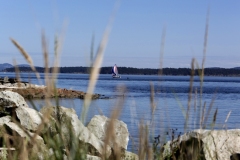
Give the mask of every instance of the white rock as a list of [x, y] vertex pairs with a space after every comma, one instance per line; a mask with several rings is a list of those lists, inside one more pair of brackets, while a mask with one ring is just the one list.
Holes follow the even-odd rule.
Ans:
[[206, 160], [216, 159], [221, 160], [230, 160], [230, 156], [237, 153], [239, 154], [240, 152], [240, 129], [234, 129], [230, 130], [214, 130], [210, 132], [210, 134], [202, 139], [203, 142], [204, 152]]
[[[74, 138], [74, 136], [78, 138], [80, 141], [90, 145], [94, 147], [97, 151], [99, 153], [102, 155], [104, 154], [108, 157], [109, 157], [111, 153], [111, 149], [110, 146], [106, 146], [106, 154], [104, 148], [104, 143], [100, 140], [92, 133], [88, 130], [88, 128], [84, 126], [80, 120], [79, 120], [77, 114], [76, 116], [75, 110], [63, 107], [59, 107], [59, 119], [60, 117], [62, 136], [64, 137], [65, 143], [70, 144]], [[43, 107], [40, 112], [43, 114], [48, 113], [53, 113], [51, 114], [57, 121], [57, 118], [58, 120], [56, 107]], [[72, 131], [73, 136], [69, 135], [71, 134]]]
[[[25, 142], [32, 143], [30, 148], [27, 150], [31, 152], [33, 157], [35, 158], [38, 157], [37, 159], [41, 160], [48, 159], [49, 155], [49, 152], [47, 147], [44, 143], [44, 142], [43, 138], [38, 135], [34, 135], [36, 134], [31, 132], [27, 132], [28, 134], [24, 131], [16, 124], [12, 122], [7, 122], [9, 123], [5, 123], [6, 127], [12, 130], [12, 132], [14, 132], [16, 133], [15, 138], [21, 138], [23, 140], [28, 140]], [[32, 141], [29, 140], [34, 136], [35, 136], [35, 140], [33, 144]], [[15, 147], [20, 147], [18, 146], [12, 146]]]
[[[34, 136], [34, 133], [28, 132], [29, 135], [25, 134], [27, 133], [25, 132], [16, 124], [12, 122], [9, 122], [4, 124], [9, 127], [10, 129], [11, 127], [11, 130], [15, 131], [20, 137], [24, 138], [28, 138], [28, 139], [32, 137], [29, 137], [30, 134], [30, 136]], [[43, 138], [37, 135], [36, 138], [38, 140], [39, 140], [43, 141]]]
[[19, 107], [28, 107], [28, 106], [24, 99], [20, 94], [10, 91], [1, 91], [0, 94], [0, 108], [4, 108]]
[[101, 160], [101, 158], [96, 156], [88, 155], [87, 153], [86, 158], [88, 160]]
[[139, 158], [137, 154], [127, 151], [124, 152], [124, 157], [120, 159], [125, 160], [139, 160]]
[[27, 129], [32, 131], [36, 131], [41, 123], [42, 123], [41, 117], [42, 115], [41, 113], [36, 111], [35, 109], [23, 107], [21, 107], [16, 109], [16, 114], [18, 118], [20, 121], [21, 125]]
[[[239, 154], [240, 152], [240, 129], [232, 129], [230, 130], [196, 130], [189, 132], [185, 133], [184, 135], [180, 136], [179, 140], [174, 140], [172, 144], [170, 141], [166, 144], [164, 148], [163, 157], [164, 157], [168, 156], [172, 154], [170, 147], [170, 143], [174, 147], [179, 146], [181, 147], [183, 143], [187, 144], [189, 145], [191, 141], [196, 140], [196, 142], [201, 142], [199, 147], [203, 149], [203, 156], [204, 156], [206, 160], [230, 160], [230, 156], [234, 154]], [[194, 153], [198, 148], [199, 144], [195, 144], [195, 146], [188, 147], [187, 149], [191, 149]], [[185, 150], [184, 147], [183, 150]]]
[[7, 123], [11, 121], [11, 117], [9, 116], [3, 116], [5, 117], [1, 117], [0, 120], [0, 126], [5, 125], [3, 124]]
[[107, 130], [109, 125], [112, 120], [113, 124], [113, 129], [114, 139], [111, 139], [110, 137], [110, 143], [109, 143], [112, 148], [114, 148], [114, 144], [116, 143], [119, 146], [125, 149], [127, 149], [127, 147], [129, 139], [129, 133], [127, 127], [127, 125], [122, 121], [115, 119], [110, 119], [104, 116], [99, 115], [95, 115], [91, 120], [87, 126], [90, 131], [97, 137], [103, 141], [105, 140], [107, 134]]

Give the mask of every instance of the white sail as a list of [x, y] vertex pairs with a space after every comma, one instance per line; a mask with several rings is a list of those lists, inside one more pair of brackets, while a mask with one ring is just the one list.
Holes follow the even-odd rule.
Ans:
[[118, 66], [114, 65], [114, 72], [117, 76], [118, 72], [117, 67]]
[[115, 64], [112, 69], [112, 77], [115, 78], [120, 78], [120, 75], [118, 75], [118, 70], [116, 64]]

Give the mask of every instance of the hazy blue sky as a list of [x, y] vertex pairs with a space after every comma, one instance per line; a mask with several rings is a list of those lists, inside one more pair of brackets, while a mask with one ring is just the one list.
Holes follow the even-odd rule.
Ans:
[[[144, 68], [158, 68], [160, 60], [160, 48], [162, 32], [165, 25], [166, 30], [165, 47], [163, 58], [163, 67], [190, 67], [191, 58], [195, 57], [201, 65], [202, 59], [205, 27], [208, 7], [210, 7], [208, 44], [206, 62], [206, 67], [233, 67], [240, 66], [240, 0], [225, 1], [213, 0], [209, 1], [205, 0], [196, 1], [184, 0], [178, 1], [156, 0], [149, 1], [133, 0], [122, 0], [114, 21], [105, 54], [104, 59], [103, 66], [111, 66], [115, 64], [122, 66]], [[10, 37], [16, 39], [32, 57], [35, 65], [43, 66], [43, 60], [41, 44], [41, 32], [44, 28], [46, 35], [50, 54], [53, 55], [54, 35], [61, 33], [62, 28], [66, 28], [61, 60], [61, 66], [89, 66], [91, 39], [94, 33], [95, 39], [94, 43], [96, 52], [109, 18], [114, 7], [115, 2], [110, 0], [98, 1], [63, 1], [50, 0], [32, 1], [28, 0], [14, 1], [1, 0], [0, 3], [0, 24], [1, 28], [0, 33], [0, 64], [5, 62], [12, 63], [14, 57], [19, 64], [26, 63], [18, 51], [9, 40]], [[67, 22], [67, 27], [63, 27], [65, 23], [63, 22]]]

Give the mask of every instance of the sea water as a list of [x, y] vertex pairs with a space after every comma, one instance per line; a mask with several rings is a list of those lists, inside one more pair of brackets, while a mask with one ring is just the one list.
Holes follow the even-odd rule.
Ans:
[[[205, 76], [202, 84], [199, 76], [195, 77], [191, 86], [189, 76], [160, 76], [138, 75], [121, 75], [121, 79], [114, 79], [109, 75], [100, 75], [96, 86], [94, 92], [103, 95], [108, 98], [93, 100], [89, 108], [86, 123], [95, 115], [103, 115], [110, 117], [114, 109], [121, 109], [121, 113], [118, 118], [127, 124], [130, 135], [129, 150], [133, 148], [137, 148], [140, 124], [144, 124], [148, 126], [151, 137], [165, 134], [168, 140], [166, 133], [174, 128], [176, 134], [191, 130], [200, 128], [215, 129], [221, 129], [226, 128], [231, 129], [240, 127], [240, 77], [215, 77]], [[89, 75], [85, 74], [59, 74], [57, 80], [57, 87], [83, 91], [87, 91]], [[81, 114], [83, 100], [79, 99], [60, 99], [59, 102], [61, 106], [75, 109], [79, 117]], [[33, 73], [22, 73], [21, 80], [37, 84], [44, 84], [44, 74], [41, 74], [41, 79], [38, 81]], [[34, 100], [33, 102], [38, 109], [45, 105], [43, 100]], [[0, 73], [0, 77], [15, 77], [15, 73]], [[151, 96], [151, 84], [154, 88], [153, 101], [153, 110], [150, 98]], [[117, 102], [123, 102], [122, 106]], [[186, 113], [188, 120], [186, 124]], [[120, 90], [125, 88], [124, 92]]]

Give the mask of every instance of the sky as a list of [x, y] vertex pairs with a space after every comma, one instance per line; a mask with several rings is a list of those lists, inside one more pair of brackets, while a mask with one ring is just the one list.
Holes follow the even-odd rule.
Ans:
[[[132, 0], [112, 1], [113, 0], [96, 1], [90, 0], [86, 1], [80, 0], [76, 1], [50, 0], [32, 1], [28, 0], [14, 1], [0, 1], [0, 63], [13, 63], [14, 58], [19, 65], [27, 63], [15, 46], [11, 43], [10, 38], [14, 38], [26, 50], [33, 60], [35, 66], [44, 66], [41, 39], [43, 30], [44, 31], [48, 46], [48, 50], [50, 58], [50, 64], [53, 64], [54, 48], [54, 40], [56, 36], [63, 37], [61, 53], [60, 66], [90, 66], [90, 55], [92, 41], [94, 48], [94, 56], [96, 54], [104, 32], [114, 11], [116, 11], [104, 55], [102, 66], [111, 66], [115, 65], [124, 67], [149, 68], [159, 68], [161, 63], [163, 67], [171, 67], [175, 68], [190, 67], [192, 58], [195, 58], [200, 66], [203, 58], [204, 40], [208, 8], [209, 14], [207, 44], [205, 67], [222, 67], [227, 68], [236, 67], [240, 67], [240, 1], [236, 0], [227, 1], [211, 0], [192, 1], [188, 0], [174, 1], [158, 0], [146, 1]], [[165, 38], [161, 38], [163, 34], [165, 34]], [[114, 9], [116, 4], [120, 4]], [[165, 45], [161, 45], [163, 41]]]

